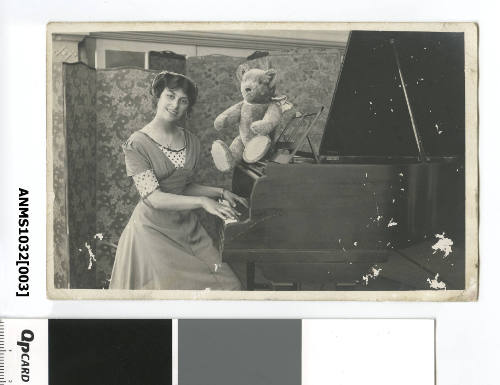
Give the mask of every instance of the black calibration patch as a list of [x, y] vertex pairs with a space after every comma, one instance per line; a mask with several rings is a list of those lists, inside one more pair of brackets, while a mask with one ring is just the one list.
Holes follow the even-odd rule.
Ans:
[[17, 385], [22, 384], [45, 385], [84, 385], [135, 384], [152, 385], [159, 384], [172, 385], [172, 320], [135, 319], [4, 319], [0, 321], [0, 385]]

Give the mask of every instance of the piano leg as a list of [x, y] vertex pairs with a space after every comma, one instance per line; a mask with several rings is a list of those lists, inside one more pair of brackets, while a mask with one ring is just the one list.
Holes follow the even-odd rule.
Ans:
[[[256, 262], [246, 262], [246, 290], [251, 291], [255, 291], [256, 289], [271, 290], [275, 290], [277, 288], [271, 284], [267, 283], [255, 283]], [[293, 282], [285, 287], [281, 287], [282, 290], [290, 290], [294, 291], [301, 290], [301, 282]], [[277, 290], [280, 290], [279, 287]]]
[[254, 291], [255, 287], [255, 263], [253, 262], [247, 262], [246, 271], [246, 290], [250, 291]]

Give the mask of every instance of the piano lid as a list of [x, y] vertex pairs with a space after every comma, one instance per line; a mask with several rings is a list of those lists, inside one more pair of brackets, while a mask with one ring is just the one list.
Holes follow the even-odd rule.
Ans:
[[403, 90], [393, 47], [390, 40], [394, 40], [414, 119], [426, 156], [464, 156], [465, 140], [464, 40], [462, 33], [351, 31], [342, 68], [333, 98], [320, 147], [320, 155], [361, 156], [418, 156], [417, 144]]

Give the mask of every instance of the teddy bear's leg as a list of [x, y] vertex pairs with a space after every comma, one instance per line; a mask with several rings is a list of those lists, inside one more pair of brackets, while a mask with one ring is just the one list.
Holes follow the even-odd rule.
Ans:
[[232, 169], [235, 163], [232, 153], [228, 146], [221, 140], [217, 140], [212, 143], [211, 153], [214, 163], [217, 169], [222, 172], [226, 172]]
[[234, 161], [235, 164], [241, 161], [243, 156], [243, 153], [245, 149], [245, 146], [240, 136], [237, 136], [233, 141], [229, 148], [232, 154]]

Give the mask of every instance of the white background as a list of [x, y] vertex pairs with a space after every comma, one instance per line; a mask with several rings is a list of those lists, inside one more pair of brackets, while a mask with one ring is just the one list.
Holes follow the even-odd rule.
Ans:
[[[92, 0], [78, 2], [25, 0], [18, 2], [3, 0], [0, 4], [0, 176], [0, 317], [107, 317], [252, 318], [340, 318], [357, 317], [406, 318], [436, 318], [437, 383], [441, 385], [458, 384], [499, 384], [498, 365], [500, 361], [500, 333], [499, 288], [500, 257], [496, 249], [498, 244], [499, 184], [499, 79], [500, 70], [498, 20], [499, 8], [495, 1], [451, 1], [421, 0], [406, 4], [400, 0], [382, 0], [371, 2], [306, 0], [299, 4], [286, 0], [196, 2], [188, 0], [178, 1], [126, 1]], [[426, 303], [294, 302], [240, 302], [136, 301], [132, 302], [48, 301], [45, 294], [45, 161], [46, 157], [45, 136], [45, 24], [49, 21], [128, 21], [132, 20], [151, 21], [232, 21], [236, 20], [287, 21], [471, 21], [480, 23], [480, 165], [481, 169], [480, 296], [478, 303]], [[17, 221], [18, 186], [30, 190], [31, 298], [16, 301], [14, 293]], [[385, 354], [382, 346], [379, 354]]]
[[434, 321], [419, 319], [392, 320], [382, 319], [312, 319], [302, 320], [302, 385], [330, 385], [334, 384], [351, 385], [365, 384], [376, 385], [432, 385], [434, 381]]

